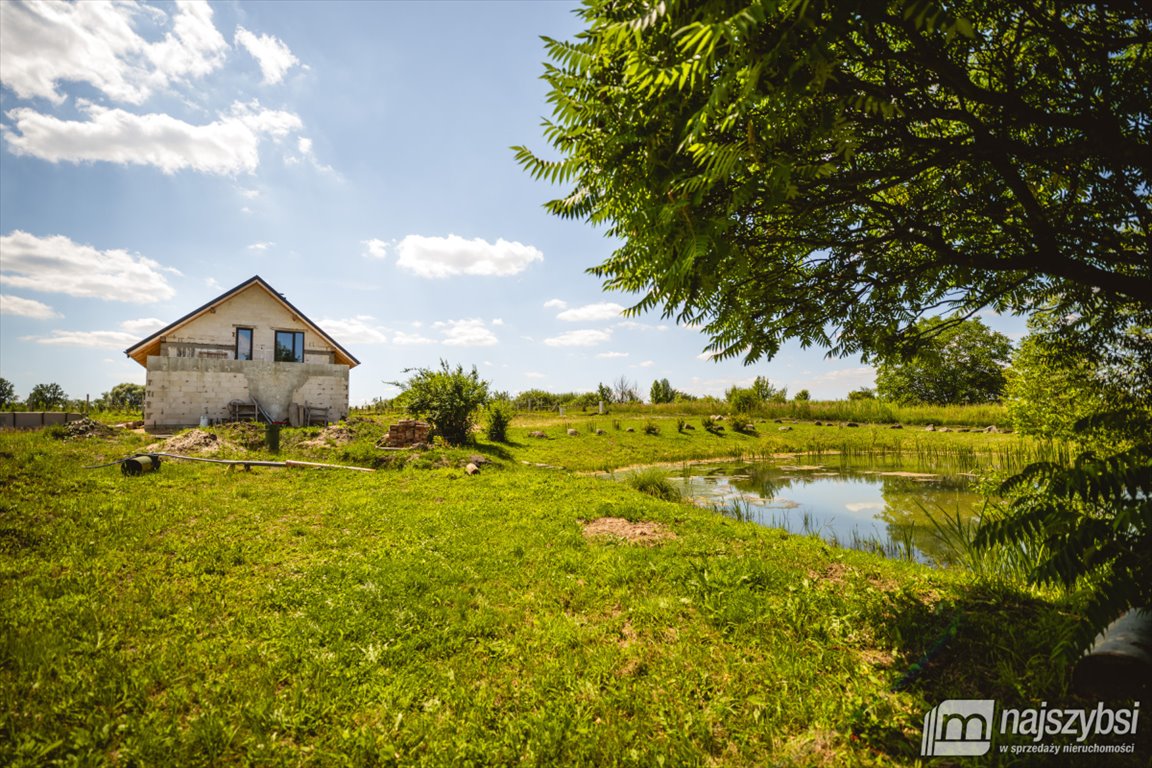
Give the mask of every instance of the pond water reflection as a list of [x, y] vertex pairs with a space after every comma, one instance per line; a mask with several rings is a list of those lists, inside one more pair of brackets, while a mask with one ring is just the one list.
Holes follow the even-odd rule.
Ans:
[[854, 460], [833, 457], [828, 461], [795, 458], [776, 462], [706, 464], [689, 465], [669, 476], [685, 498], [701, 505], [713, 507], [730, 516], [799, 533], [816, 534], [834, 544], [881, 552], [894, 557], [911, 557], [924, 562], [947, 563], [950, 554], [929, 517], [942, 521], [946, 516], [966, 522], [978, 515], [985, 498], [973, 491], [973, 476], [945, 466], [910, 466], [899, 458]]

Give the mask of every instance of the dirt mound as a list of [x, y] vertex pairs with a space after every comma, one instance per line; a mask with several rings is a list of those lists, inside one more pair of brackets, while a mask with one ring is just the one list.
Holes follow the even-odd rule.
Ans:
[[225, 444], [217, 435], [198, 429], [193, 429], [171, 437], [162, 442], [148, 447], [149, 451], [181, 454], [194, 453], [217, 453]]
[[247, 449], [252, 450], [259, 449], [264, 446], [266, 437], [266, 425], [253, 422], [235, 422], [218, 427], [226, 435], [225, 442], [234, 442]]
[[355, 437], [355, 431], [347, 424], [333, 424], [324, 428], [317, 437], [301, 443], [301, 446], [320, 448], [343, 445], [352, 441]]
[[665, 526], [659, 523], [651, 522], [632, 522], [622, 518], [610, 517], [605, 517], [583, 523], [583, 533], [585, 537], [609, 536], [622, 539], [630, 543], [635, 543], [645, 545], [653, 545], [665, 540], [676, 538], [675, 534]]
[[66, 438], [70, 439], [74, 438], [95, 437], [106, 437], [113, 434], [115, 429], [86, 417], [70, 422], [65, 425]]

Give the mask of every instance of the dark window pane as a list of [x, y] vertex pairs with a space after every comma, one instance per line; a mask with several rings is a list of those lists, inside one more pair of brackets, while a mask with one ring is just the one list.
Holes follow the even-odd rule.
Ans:
[[252, 338], [253, 330], [250, 328], [238, 328], [236, 334], [236, 360], [252, 360]]
[[304, 358], [303, 351], [303, 332], [276, 331], [275, 336], [275, 344], [274, 359], [278, 362], [303, 362]]

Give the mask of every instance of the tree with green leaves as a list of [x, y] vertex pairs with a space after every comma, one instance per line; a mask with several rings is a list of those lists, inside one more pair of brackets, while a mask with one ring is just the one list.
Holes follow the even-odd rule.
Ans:
[[[581, 13], [586, 28], [572, 41], [547, 40], [553, 114], [545, 134], [560, 158], [543, 159], [525, 147], [516, 148], [518, 161], [534, 176], [569, 188], [546, 207], [561, 217], [589, 220], [621, 245], [592, 271], [609, 287], [641, 295], [631, 313], [652, 309], [705, 329], [716, 358], [770, 359], [786, 339], [870, 358], [907, 357], [948, 326], [918, 324], [924, 318], [945, 315], [966, 319], [987, 308], [1002, 312], [1048, 311], [1069, 321], [1061, 338], [1117, 342], [1117, 372], [1133, 366], [1122, 337], [1152, 327], [1152, 135], [1150, 131], [1152, 10], [1146, 3], [1051, 3], [998, 0], [818, 0], [810, 2], [587, 0]], [[1137, 427], [1145, 412], [1129, 409], [1083, 421], [1083, 429], [1107, 429], [1122, 438], [1109, 452], [1086, 452], [1075, 466], [1032, 471], [1011, 487], [1017, 499], [1002, 525], [990, 529], [986, 541], [1040, 540], [1063, 560], [1038, 564], [1034, 579], [1060, 578], [1091, 594], [1079, 641], [1126, 607], [1152, 601], [1152, 577], [1114, 547], [1092, 549], [1108, 525], [1129, 553], [1152, 552], [1150, 432]], [[1074, 500], [1080, 489], [1093, 499], [1087, 508]], [[1118, 493], [1130, 503], [1110, 508]]]
[[424, 368], [405, 370], [413, 373], [406, 382], [398, 385], [404, 389], [404, 406], [409, 414], [426, 419], [432, 426], [434, 433], [451, 445], [459, 445], [470, 441], [475, 414], [488, 400], [488, 383], [481, 380], [475, 367], [467, 374], [459, 364], [453, 370], [447, 361], [442, 360], [439, 370]]
[[6, 408], [10, 405], [16, 402], [15, 386], [5, 378], [0, 377], [0, 409]]
[[650, 402], [653, 404], [663, 404], [675, 402], [676, 396], [676, 392], [666, 377], [659, 380], [655, 380], [650, 389]]
[[761, 376], [757, 376], [754, 381], [752, 387], [758, 397], [762, 402], [769, 403], [782, 403], [787, 401], [787, 388], [773, 386], [768, 378]]
[[896, 356], [882, 360], [877, 368], [876, 391], [882, 399], [902, 404], [962, 405], [994, 402], [1000, 399], [1005, 383], [1004, 370], [1008, 363], [1012, 348], [1009, 337], [990, 329], [980, 319], [938, 318], [924, 318], [917, 323], [916, 331], [925, 341], [910, 359]]
[[586, 28], [574, 41], [547, 40], [553, 113], [545, 134], [561, 157], [553, 161], [516, 147], [518, 160], [534, 175], [571, 189], [546, 207], [562, 217], [588, 219], [622, 244], [594, 271], [609, 287], [641, 294], [634, 311], [661, 307], [666, 315], [705, 327], [715, 355], [753, 361], [774, 354], [787, 337], [830, 348], [835, 354], [888, 353], [918, 346], [917, 319], [949, 312], [1030, 311], [1053, 302], [1108, 325], [1119, 307], [1145, 306], [1152, 291], [1150, 247], [1152, 159], [1147, 105], [1152, 92], [1146, 52], [1152, 41], [1152, 12], [1145, 3], [1061, 4], [991, 0], [818, 1], [806, 2], [588, 0], [581, 12]]
[[125, 382], [114, 386], [110, 391], [103, 394], [102, 399], [107, 407], [116, 410], [138, 410], [143, 407], [146, 389], [144, 385]]
[[62, 408], [68, 401], [67, 396], [60, 385], [53, 383], [35, 385], [26, 399], [26, 404], [29, 409], [35, 411], [44, 411]]

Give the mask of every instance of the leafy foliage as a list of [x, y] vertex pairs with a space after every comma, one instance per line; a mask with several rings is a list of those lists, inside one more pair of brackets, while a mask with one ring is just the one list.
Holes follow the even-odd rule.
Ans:
[[740, 388], [734, 386], [725, 391], [726, 399], [730, 407], [737, 413], [745, 414], [750, 413], [756, 409], [762, 402], [755, 390], [750, 388]]
[[515, 411], [511, 403], [505, 399], [499, 399], [491, 402], [487, 408], [487, 436], [491, 441], [502, 443], [507, 441], [507, 431], [515, 415]]
[[[1087, 587], [1083, 612], [1085, 620], [1063, 639], [1062, 650], [1074, 653], [1089, 645], [1098, 631], [1129, 608], [1152, 604], [1152, 446], [1145, 441], [1106, 456], [1090, 449], [1080, 454], [1070, 467], [1050, 462], [1037, 462], [1005, 482], [999, 491], [1014, 498], [1006, 516], [987, 521], [977, 532], [977, 543], [983, 547], [1030, 540], [1039, 542], [1044, 555], [1029, 575], [1035, 582]], [[1094, 416], [1078, 425], [1079, 430], [1106, 429], [1127, 433], [1152, 433], [1152, 420], [1145, 415], [1126, 412]]]
[[0, 377], [0, 408], [5, 408], [16, 401], [16, 397], [14, 385], [5, 378]]
[[1006, 371], [1005, 402], [1015, 428], [1024, 433], [1049, 438], [1092, 440], [1091, 436], [1075, 429], [1075, 425], [1094, 414], [1125, 408], [1137, 410], [1152, 408], [1152, 331], [1140, 322], [1139, 315], [1132, 315], [1133, 323], [1106, 333], [1085, 333], [1075, 318], [1043, 312], [1029, 319], [1029, 332], [1013, 355], [1011, 367]]
[[757, 376], [753, 383], [752, 388], [761, 402], [768, 403], [782, 403], [787, 401], [787, 389], [783, 387], [777, 387], [771, 384], [768, 378], [761, 376]]
[[932, 0], [764, 3], [735, 0], [653, 3], [642, 0], [589, 0], [581, 12], [586, 28], [574, 41], [546, 40], [553, 112], [544, 133], [561, 159], [544, 159], [520, 146], [516, 158], [534, 177], [570, 188], [546, 207], [558, 216], [589, 220], [623, 243], [595, 272], [608, 287], [641, 294], [634, 311], [661, 307], [667, 316], [704, 326], [718, 357], [770, 358], [788, 337], [841, 354], [906, 352], [923, 340], [914, 330], [917, 319], [942, 312], [1029, 311], [1054, 302], [1100, 328], [1115, 324], [1118, 308], [1140, 306], [1152, 292], [1148, 190], [1152, 186], [1147, 107], [1152, 94], [1146, 50], [1152, 41], [1152, 12], [1145, 3], [1063, 4]]
[[668, 379], [664, 378], [653, 382], [650, 391], [650, 402], [653, 404], [662, 404], [674, 402], [676, 394]]
[[884, 359], [877, 368], [876, 390], [881, 398], [904, 404], [922, 403], [940, 405], [994, 402], [1000, 399], [1005, 383], [1004, 368], [1011, 352], [1011, 343], [1006, 335], [991, 330], [979, 319], [965, 320], [959, 317], [945, 318], [929, 318], [919, 321], [913, 330], [926, 340], [910, 359]]
[[110, 391], [103, 394], [101, 398], [105, 407], [117, 410], [137, 410], [143, 408], [146, 390], [144, 385], [125, 382], [114, 386]]
[[454, 370], [442, 359], [439, 370], [418, 368], [403, 386], [405, 393], [405, 408], [410, 414], [428, 419], [436, 434], [452, 445], [459, 445], [469, 441], [475, 415], [478, 409], [488, 402], [488, 383], [481, 380], [475, 367], [467, 374], [459, 364]]
[[36, 384], [31, 391], [26, 401], [27, 407], [31, 410], [50, 410], [61, 408], [67, 404], [68, 398], [61, 386], [55, 383]]

